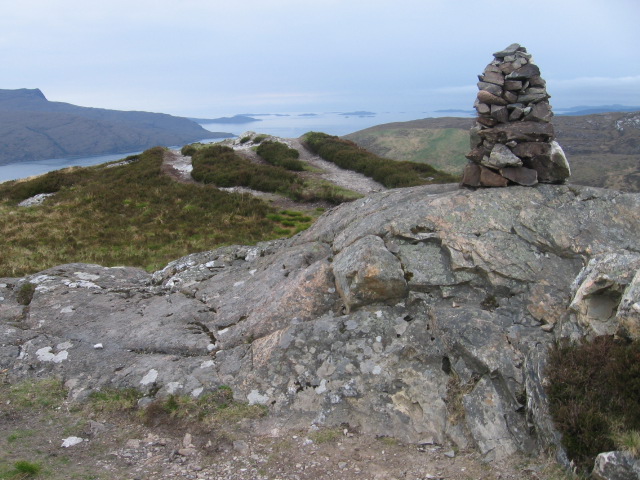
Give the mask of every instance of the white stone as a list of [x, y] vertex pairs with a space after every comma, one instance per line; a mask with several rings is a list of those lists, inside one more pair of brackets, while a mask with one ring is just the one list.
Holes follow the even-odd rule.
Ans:
[[104, 348], [102, 343], [98, 343], [92, 346], [94, 347], [92, 348], [97, 349], [102, 349]]
[[169, 382], [166, 386], [167, 393], [172, 394], [173, 394], [177, 391], [183, 388], [183, 385], [178, 382]]
[[60, 363], [68, 358], [68, 351], [64, 350], [55, 354], [51, 353], [52, 347], [44, 347], [36, 351], [36, 355], [39, 361], [46, 362]]
[[88, 281], [94, 281], [99, 279], [101, 275], [92, 274], [85, 272], [74, 272], [74, 274], [78, 279]]
[[269, 402], [269, 397], [266, 395], [262, 395], [258, 390], [254, 389], [247, 396], [247, 398], [249, 405], [260, 404], [260, 405], [264, 405]]
[[150, 384], [154, 382], [155, 382], [158, 376], [158, 372], [154, 369], [151, 369], [142, 379], [139, 384], [146, 385]]
[[63, 440], [63, 442], [61, 446], [63, 448], [68, 448], [82, 443], [85, 441], [84, 439], [79, 437], [72, 436]]

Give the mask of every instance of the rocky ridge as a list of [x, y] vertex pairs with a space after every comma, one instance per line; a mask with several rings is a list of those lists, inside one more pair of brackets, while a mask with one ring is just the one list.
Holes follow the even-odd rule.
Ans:
[[548, 417], [543, 383], [546, 348], [560, 337], [580, 338], [608, 333], [638, 339], [640, 319], [640, 250], [636, 239], [640, 226], [640, 195], [585, 187], [540, 184], [533, 188], [462, 191], [455, 185], [425, 186], [377, 193], [329, 211], [310, 229], [293, 238], [249, 246], [233, 246], [186, 256], [152, 275], [138, 269], [79, 264], [62, 265], [24, 278], [0, 279], [0, 369], [9, 380], [57, 375], [64, 379], [71, 399], [82, 400], [92, 391], [107, 387], [135, 387], [149, 398], [176, 393], [196, 396], [225, 384], [233, 389], [236, 399], [268, 406], [270, 414], [257, 428], [261, 433], [322, 426], [346, 425], [365, 434], [390, 436], [411, 444], [450, 444], [475, 449], [487, 460], [502, 460], [517, 452], [535, 453], [552, 447], [563, 458], [556, 433]]

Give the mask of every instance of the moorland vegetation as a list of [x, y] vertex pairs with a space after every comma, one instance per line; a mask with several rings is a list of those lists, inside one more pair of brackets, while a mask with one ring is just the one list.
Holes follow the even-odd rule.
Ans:
[[609, 336], [601, 336], [589, 341], [559, 343], [550, 350], [549, 363], [547, 368], [548, 382], [547, 390], [549, 397], [552, 416], [556, 426], [562, 435], [562, 443], [569, 457], [575, 464], [579, 473], [589, 473], [593, 466], [595, 458], [600, 452], [619, 450], [627, 451], [636, 457], [640, 456], [640, 341], [627, 341]]
[[279, 194], [299, 202], [325, 202], [335, 205], [362, 197], [357, 193], [340, 187], [330, 182], [319, 179], [308, 179], [298, 174], [310, 167], [295, 158], [292, 151], [298, 153], [281, 142], [263, 141], [267, 136], [253, 138], [253, 143], [260, 143], [256, 150], [266, 163], [258, 164], [239, 154], [230, 147], [223, 145], [205, 145], [193, 144], [183, 147], [182, 154], [191, 156], [193, 166], [192, 177], [198, 181], [224, 188], [238, 186], [264, 192]]
[[[248, 194], [225, 192], [206, 185], [178, 183], [163, 173], [161, 169], [165, 149], [158, 147], [146, 151], [140, 155], [128, 157], [126, 161], [86, 168], [77, 168], [55, 171], [29, 180], [6, 182], [0, 185], [0, 276], [13, 277], [32, 273], [61, 264], [73, 262], [95, 263], [107, 266], [122, 265], [141, 267], [151, 271], [162, 267], [168, 262], [187, 254], [229, 244], [248, 244], [289, 235], [308, 227], [313, 218], [295, 213], [279, 212], [267, 203]], [[42, 193], [56, 193], [42, 205], [33, 207], [17, 207], [18, 202]], [[286, 219], [287, 225], [281, 224], [280, 219]]]

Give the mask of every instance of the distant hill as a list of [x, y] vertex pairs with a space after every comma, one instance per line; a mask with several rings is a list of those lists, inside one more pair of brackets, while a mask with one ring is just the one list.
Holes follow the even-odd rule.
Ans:
[[[640, 111], [632, 112], [614, 112], [586, 115], [556, 116], [553, 120], [558, 141], [567, 155], [572, 171], [570, 183], [610, 188], [632, 192], [640, 192]], [[379, 155], [397, 159], [428, 163], [435, 167], [451, 173], [460, 173], [467, 161], [464, 155], [470, 150], [468, 131], [474, 122], [474, 118], [441, 117], [379, 125], [347, 135], [346, 138]]]
[[49, 101], [39, 89], [20, 89], [16, 90], [0, 90], [0, 164], [18, 161], [28, 161], [76, 156], [86, 156], [137, 151], [160, 145], [164, 146], [181, 145], [208, 138], [221, 138], [233, 135], [219, 132], [210, 132], [191, 120], [165, 114], [135, 111], [121, 111], [77, 106], [66, 103]]
[[617, 104], [612, 105], [596, 106], [578, 106], [565, 109], [560, 109], [556, 110], [556, 115], [586, 115], [598, 113], [627, 112], [633, 112], [640, 111], [640, 106], [625, 106]]
[[262, 121], [261, 119], [257, 119], [247, 115], [239, 114], [231, 117], [221, 117], [213, 119], [193, 118], [188, 118], [191, 120], [199, 123], [206, 124], [212, 123], [231, 124], [242, 124]]

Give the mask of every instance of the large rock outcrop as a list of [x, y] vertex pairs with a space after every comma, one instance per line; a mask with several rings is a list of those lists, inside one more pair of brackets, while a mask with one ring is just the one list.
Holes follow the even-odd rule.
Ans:
[[640, 321], [639, 270], [640, 195], [559, 184], [470, 191], [451, 185], [415, 187], [376, 194], [328, 211], [312, 228], [293, 238], [251, 246], [228, 247], [184, 257], [152, 275], [137, 269], [77, 264], [63, 265], [24, 278], [0, 279], [0, 370], [12, 381], [29, 376], [60, 375], [74, 398], [81, 399], [93, 390], [108, 387], [136, 387], [150, 396], [181, 393], [195, 396], [223, 384], [230, 386], [238, 399], [267, 405], [271, 413], [263, 428], [280, 429], [347, 423], [360, 431], [420, 443], [452, 441], [462, 447], [474, 446], [488, 459], [500, 459], [518, 451], [532, 451], [557, 444], [557, 435], [549, 422], [542, 382], [547, 346], [560, 336], [577, 337], [610, 333], [637, 338]]

